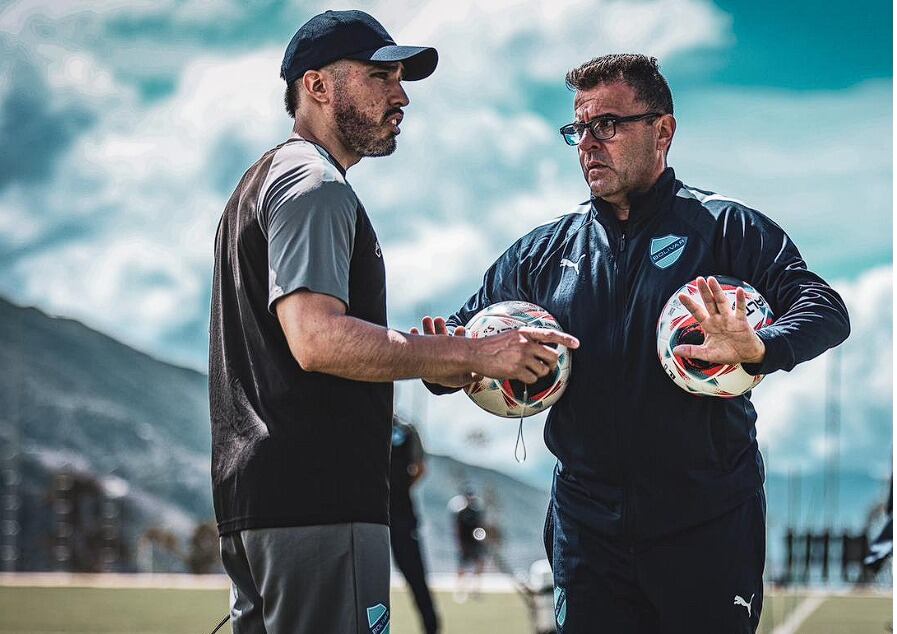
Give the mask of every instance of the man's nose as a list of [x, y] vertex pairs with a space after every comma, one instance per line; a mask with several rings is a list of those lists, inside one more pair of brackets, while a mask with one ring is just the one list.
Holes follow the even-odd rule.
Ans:
[[585, 130], [583, 136], [578, 145], [579, 150], [583, 152], [588, 152], [598, 148], [601, 146], [602, 142], [595, 139], [594, 135], [589, 130]]
[[405, 107], [411, 102], [401, 83], [400, 82], [396, 84], [396, 88], [391, 95], [390, 104], [391, 107]]

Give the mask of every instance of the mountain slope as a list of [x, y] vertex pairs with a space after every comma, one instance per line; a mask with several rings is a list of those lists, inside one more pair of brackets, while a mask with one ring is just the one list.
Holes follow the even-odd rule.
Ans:
[[[0, 501], [0, 519], [17, 521], [18, 570], [44, 570], [64, 567], [53, 560], [54, 513], [53, 476], [66, 470], [99, 483], [119, 495], [125, 547], [123, 569], [136, 569], [137, 539], [153, 526], [167, 529], [184, 541], [197, 523], [211, 519], [210, 444], [206, 375], [168, 364], [122, 344], [75, 321], [50, 317], [35, 309], [16, 306], [0, 299]], [[429, 567], [433, 571], [453, 571], [456, 559], [452, 518], [446, 504], [468, 483], [487, 503], [487, 519], [498, 526], [503, 537], [501, 555], [519, 572], [544, 555], [541, 535], [548, 493], [494, 470], [476, 467], [447, 456], [430, 455], [427, 475], [414, 490]], [[837, 529], [861, 530], [871, 506], [883, 500], [887, 483], [863, 473], [841, 472], [836, 490], [824, 494], [825, 476], [816, 471], [791, 484], [783, 475], [770, 474], [767, 482], [770, 553], [774, 562], [782, 559], [782, 535], [786, 525], [817, 529], [830, 523]], [[177, 559], [162, 557], [162, 567], [178, 568]], [[11, 544], [5, 528], [0, 533], [0, 547]]]
[[[206, 375], [152, 358], [72, 320], [50, 317], [36, 309], [16, 306], [0, 299], [0, 420], [0, 442], [6, 446], [7, 464], [21, 473], [15, 494], [22, 499], [14, 518], [21, 525], [19, 569], [52, 569], [51, 549], [53, 525], [52, 492], [54, 474], [69, 470], [103, 482], [114, 482], [119, 494], [124, 492], [122, 516], [130, 561], [124, 568], [135, 569], [136, 539], [151, 527], [164, 527], [185, 540], [196, 523], [211, 519], [210, 438]], [[454, 568], [453, 530], [446, 504], [464, 482], [474, 483], [481, 495], [493, 499], [490, 516], [503, 530], [505, 556], [522, 568], [541, 555], [541, 528], [548, 494], [497, 472], [470, 466], [447, 457], [431, 456], [429, 473], [416, 492], [431, 570], [446, 571]]]

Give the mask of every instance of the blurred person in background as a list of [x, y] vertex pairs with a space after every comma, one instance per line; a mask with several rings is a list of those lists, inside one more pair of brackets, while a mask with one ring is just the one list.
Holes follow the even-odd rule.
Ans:
[[[450, 500], [449, 509], [453, 516], [458, 553], [457, 585], [454, 597], [457, 602], [466, 602], [469, 590], [478, 597], [480, 578], [485, 566], [487, 530], [484, 504], [482, 499], [476, 495], [472, 485], [467, 484], [463, 487], [463, 492]], [[468, 583], [468, 572], [472, 572], [472, 577]]]
[[419, 434], [412, 424], [404, 422], [394, 415], [393, 421], [390, 478], [390, 540], [395, 561], [411, 589], [425, 634], [434, 634], [439, 631], [439, 620], [435, 610], [431, 593], [427, 585], [426, 574], [419, 535], [419, 522], [410, 489], [417, 484], [426, 472], [425, 456]]

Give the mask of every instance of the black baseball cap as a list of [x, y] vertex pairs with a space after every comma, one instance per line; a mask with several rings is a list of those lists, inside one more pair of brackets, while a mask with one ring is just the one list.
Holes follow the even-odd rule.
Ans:
[[315, 70], [340, 59], [349, 59], [376, 62], [402, 62], [404, 66], [403, 80], [413, 81], [426, 78], [434, 71], [438, 60], [437, 51], [432, 47], [398, 46], [381, 24], [369, 14], [359, 10], [339, 11], [329, 10], [312, 18], [301, 27], [292, 38], [285, 52], [281, 68], [281, 76], [289, 83], [303, 76], [306, 71]]

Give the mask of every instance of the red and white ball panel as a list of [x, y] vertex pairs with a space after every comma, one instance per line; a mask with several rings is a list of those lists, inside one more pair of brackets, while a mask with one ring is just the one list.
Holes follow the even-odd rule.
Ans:
[[[533, 384], [526, 385], [519, 381], [485, 378], [464, 388], [467, 395], [482, 409], [501, 417], [514, 418], [530, 416], [544, 411], [558, 400], [564, 392], [570, 376], [570, 352], [565, 346], [556, 346], [560, 354], [556, 369]], [[507, 301], [493, 304], [476, 314], [466, 325], [466, 335], [472, 339], [490, 336], [521, 327], [529, 327], [562, 330], [553, 316], [537, 305], [520, 301]]]
[[[704, 332], [690, 312], [678, 299], [679, 294], [687, 294], [703, 304], [694, 279], [676, 291], [663, 308], [657, 324], [657, 352], [663, 369], [680, 388], [695, 395], [727, 397], [739, 396], [752, 389], [763, 379], [763, 375], [750, 375], [738, 364], [733, 365], [715, 364], [674, 355], [672, 351], [677, 345], [686, 344], [701, 345], [704, 340]], [[763, 296], [747, 283], [728, 276], [714, 276], [734, 309], [736, 298], [736, 288], [742, 287], [746, 295], [747, 319], [756, 332], [774, 322], [773, 313]]]

